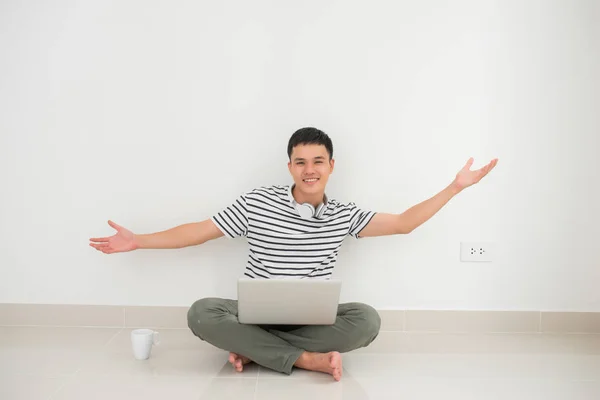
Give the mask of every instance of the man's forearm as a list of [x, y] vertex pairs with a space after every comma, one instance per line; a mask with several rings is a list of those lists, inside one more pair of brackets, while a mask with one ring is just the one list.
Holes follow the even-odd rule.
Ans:
[[451, 184], [433, 197], [414, 206], [398, 216], [400, 227], [399, 231], [407, 233], [412, 231], [430, 219], [434, 215], [456, 195], [461, 191], [454, 183]]
[[202, 237], [200, 228], [198, 223], [190, 223], [175, 227], [165, 231], [149, 234], [145, 234], [135, 235], [135, 241], [139, 249], [176, 249], [198, 244], [202, 244]]

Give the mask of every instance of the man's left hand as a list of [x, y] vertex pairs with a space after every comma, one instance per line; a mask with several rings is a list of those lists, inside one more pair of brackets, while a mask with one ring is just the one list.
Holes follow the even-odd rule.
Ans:
[[484, 177], [497, 165], [498, 159], [493, 159], [490, 163], [483, 167], [477, 170], [472, 171], [470, 169], [475, 159], [470, 158], [466, 164], [458, 173], [452, 185], [459, 191], [460, 191], [472, 185], [477, 183]]

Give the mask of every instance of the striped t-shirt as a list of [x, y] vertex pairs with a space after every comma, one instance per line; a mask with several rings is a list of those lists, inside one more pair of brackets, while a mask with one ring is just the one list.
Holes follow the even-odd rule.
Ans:
[[376, 213], [359, 209], [354, 203], [341, 203], [333, 199], [326, 200], [325, 209], [320, 217], [302, 218], [295, 207], [289, 186], [274, 185], [269, 187], [262, 187], [243, 194], [211, 219], [227, 238], [246, 236], [249, 246], [249, 254], [244, 275], [251, 278], [278, 279], [307, 278], [330, 279], [339, 251], [345, 237], [349, 235], [358, 239], [360, 232], [370, 221]]

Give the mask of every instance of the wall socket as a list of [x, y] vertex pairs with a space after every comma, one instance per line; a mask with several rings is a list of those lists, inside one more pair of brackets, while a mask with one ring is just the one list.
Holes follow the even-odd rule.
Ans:
[[461, 249], [460, 256], [461, 262], [493, 262], [493, 242], [461, 242]]

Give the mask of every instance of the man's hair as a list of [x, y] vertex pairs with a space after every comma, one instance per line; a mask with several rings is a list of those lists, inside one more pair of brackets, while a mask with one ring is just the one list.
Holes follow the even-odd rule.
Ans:
[[292, 135], [288, 143], [288, 156], [291, 161], [291, 156], [293, 148], [299, 145], [313, 144], [324, 145], [329, 154], [329, 159], [331, 160], [333, 156], [333, 145], [331, 140], [327, 134], [320, 130], [313, 127], [306, 127], [298, 130]]

